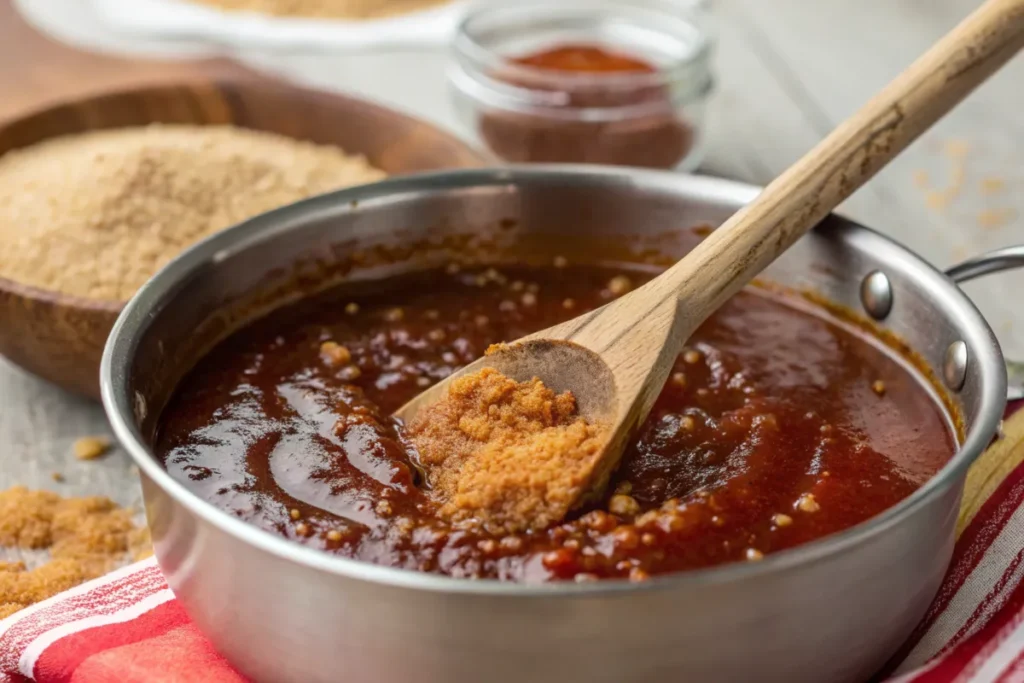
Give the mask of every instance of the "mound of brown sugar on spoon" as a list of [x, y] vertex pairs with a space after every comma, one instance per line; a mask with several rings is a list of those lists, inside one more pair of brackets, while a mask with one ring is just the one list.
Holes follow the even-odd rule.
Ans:
[[486, 526], [511, 531], [544, 528], [561, 520], [580, 496], [607, 437], [605, 426], [589, 423], [578, 415], [575, 397], [569, 391], [557, 395], [537, 378], [520, 383], [491, 368], [453, 380], [446, 398], [420, 412], [408, 430], [427, 472], [430, 484], [443, 500], [440, 515], [457, 521], [475, 519]]
[[225, 126], [156, 125], [85, 133], [50, 139], [0, 156], [0, 276], [39, 288], [92, 299], [126, 301], [154, 273], [190, 245], [214, 233], [263, 212], [324, 192], [383, 178], [383, 172], [370, 166], [363, 157], [349, 155], [337, 147], [318, 145], [270, 133]]

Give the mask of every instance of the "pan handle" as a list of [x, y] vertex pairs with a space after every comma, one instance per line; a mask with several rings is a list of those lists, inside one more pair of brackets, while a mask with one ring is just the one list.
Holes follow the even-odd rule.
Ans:
[[[995, 250], [964, 261], [946, 270], [945, 274], [951, 279], [958, 284], [986, 275], [996, 273], [1015, 268], [1024, 267], [1024, 245], [1018, 245]], [[1013, 361], [1006, 359], [1008, 382], [1008, 400], [1016, 400], [1024, 398], [1024, 363]]]

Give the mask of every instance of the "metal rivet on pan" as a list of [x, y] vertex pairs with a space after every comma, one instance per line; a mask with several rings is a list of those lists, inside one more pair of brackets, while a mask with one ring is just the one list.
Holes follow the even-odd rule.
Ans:
[[883, 272], [876, 270], [868, 274], [861, 283], [860, 294], [863, 307], [868, 314], [877, 320], [883, 320], [891, 310], [893, 302], [893, 292], [890, 280]]
[[943, 377], [948, 388], [954, 391], [958, 391], [963, 387], [966, 377], [968, 361], [968, 350], [964, 341], [955, 341], [949, 345], [945, 354], [943, 366]]

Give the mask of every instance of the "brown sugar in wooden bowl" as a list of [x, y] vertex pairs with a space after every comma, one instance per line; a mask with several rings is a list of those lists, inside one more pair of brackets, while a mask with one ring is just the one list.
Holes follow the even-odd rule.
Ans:
[[[232, 81], [161, 85], [105, 93], [44, 109], [0, 123], [0, 155], [59, 136], [152, 124], [227, 125], [268, 132], [320, 144], [340, 146], [346, 153], [364, 155], [370, 164], [392, 175], [447, 168], [462, 168], [483, 165], [487, 158], [456, 138], [431, 125], [367, 101], [343, 95], [313, 91], [255, 78]], [[0, 277], [0, 353], [13, 363], [72, 392], [98, 398], [98, 370], [103, 347], [124, 301], [95, 300], [44, 289]]]

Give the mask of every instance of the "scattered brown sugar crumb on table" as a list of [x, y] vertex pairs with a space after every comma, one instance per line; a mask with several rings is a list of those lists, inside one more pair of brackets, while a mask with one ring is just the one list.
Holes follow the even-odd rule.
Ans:
[[79, 460], [87, 461], [96, 459], [102, 456], [110, 449], [111, 443], [109, 438], [94, 436], [82, 437], [74, 442], [72, 448], [75, 458]]
[[22, 562], [0, 562], [0, 619], [63, 591], [100, 576], [132, 560], [142, 559], [151, 553], [148, 529], [134, 525], [132, 512], [103, 497], [65, 498], [49, 491], [34, 491], [19, 486], [0, 492], [0, 547], [48, 552], [49, 560], [31, 569]]
[[513, 531], [544, 528], [563, 519], [588, 483], [589, 476], [607, 438], [607, 427], [587, 422], [577, 414], [576, 398], [569, 391], [557, 395], [537, 378], [520, 383], [493, 369], [488, 368], [453, 381], [445, 398], [422, 411], [410, 426], [409, 434], [418, 451], [421, 463], [428, 469], [431, 486], [444, 500], [439, 514], [454, 520], [476, 519], [489, 527]]

